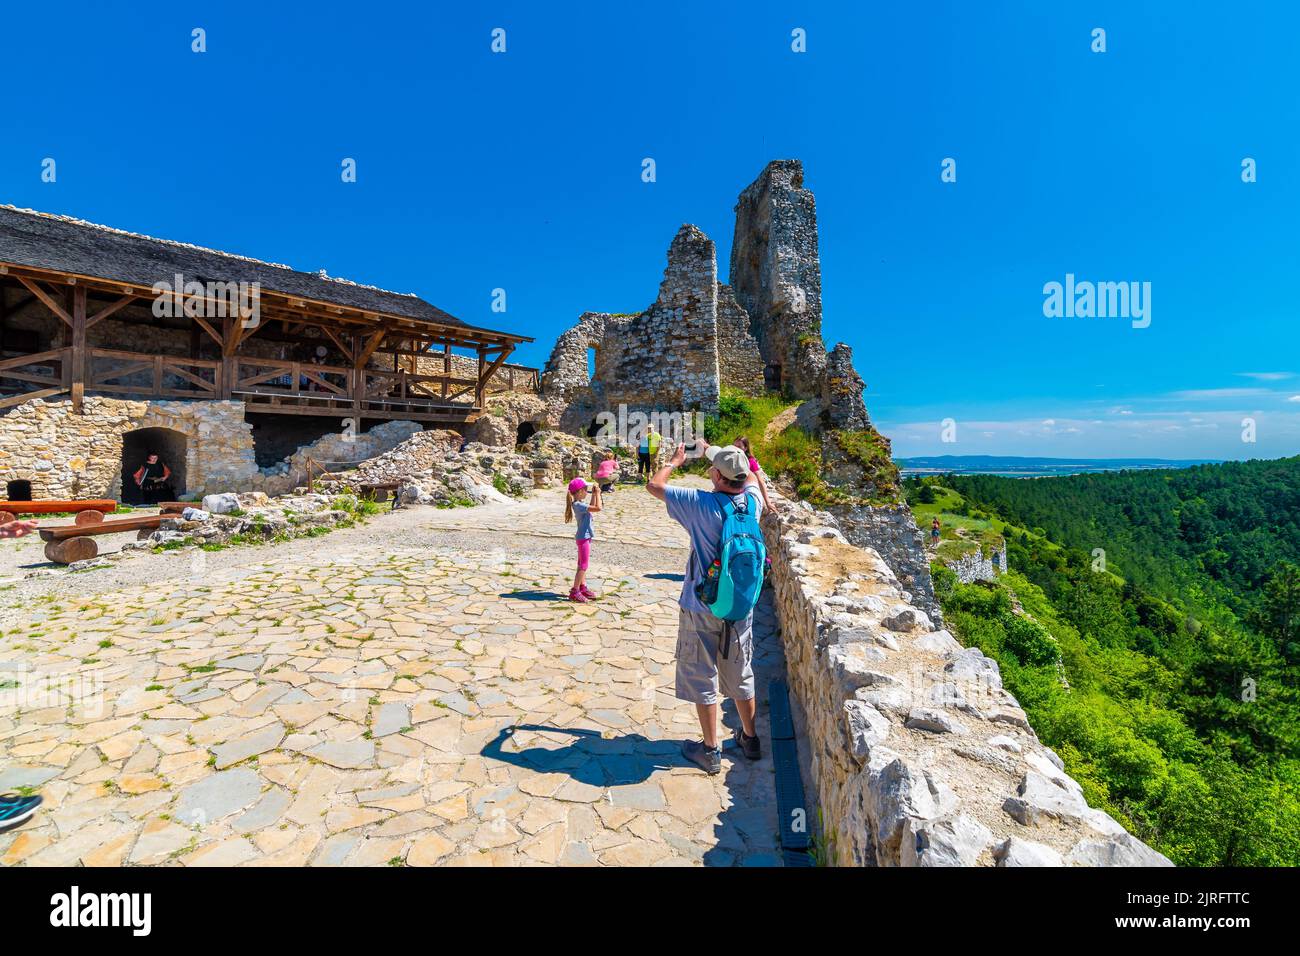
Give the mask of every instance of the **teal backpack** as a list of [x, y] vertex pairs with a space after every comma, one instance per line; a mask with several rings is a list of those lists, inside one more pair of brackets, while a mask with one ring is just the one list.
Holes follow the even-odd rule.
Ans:
[[[696, 586], [696, 595], [714, 616], [731, 623], [743, 620], [751, 613], [758, 602], [762, 587], [767, 555], [766, 546], [755, 510], [756, 499], [751, 491], [745, 491], [746, 505], [743, 510], [737, 507], [728, 494], [723, 502], [724, 520], [720, 539], [718, 560], [704, 572]], [[727, 631], [727, 649], [730, 642], [730, 627]]]

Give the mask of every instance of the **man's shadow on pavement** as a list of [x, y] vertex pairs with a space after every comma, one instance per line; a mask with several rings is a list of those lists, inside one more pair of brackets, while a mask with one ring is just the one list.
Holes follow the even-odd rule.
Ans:
[[[688, 765], [680, 753], [680, 742], [675, 740], [652, 741], [640, 734], [625, 734], [612, 738], [604, 738], [598, 730], [525, 724], [505, 727], [481, 749], [480, 756], [543, 773], [565, 773], [578, 782], [598, 787], [628, 785], [645, 782], [655, 771]], [[519, 731], [528, 731], [572, 735], [577, 740], [559, 747], [528, 747], [508, 751], [505, 746]]]

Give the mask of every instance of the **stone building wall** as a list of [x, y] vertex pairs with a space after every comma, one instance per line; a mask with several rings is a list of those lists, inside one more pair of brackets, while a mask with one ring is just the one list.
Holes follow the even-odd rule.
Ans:
[[819, 397], [826, 356], [821, 334], [821, 282], [815, 202], [812, 192], [803, 187], [803, 166], [797, 159], [770, 162], [756, 180], [740, 194], [735, 209], [735, 229], [728, 277], [739, 304], [750, 314], [764, 361], [781, 367], [781, 384], [800, 397]]
[[962, 648], [947, 631], [934, 630], [927, 615], [904, 598], [902, 585], [877, 553], [845, 543], [829, 516], [781, 499], [763, 519], [773, 565], [771, 577], [796, 714], [800, 750], [812, 770], [809, 791], [817, 796], [823, 833], [832, 863], [848, 866], [1169, 866], [1167, 859], [1125, 831], [1111, 816], [1086, 804], [1080, 785], [1065, 773], [1059, 757], [1041, 743], [1014, 697], [1003, 688], [997, 664], [973, 648]]
[[84, 401], [84, 415], [74, 414], [69, 399], [28, 401], [0, 416], [0, 481], [30, 479], [35, 498], [121, 498], [123, 434], [143, 428], [166, 428], [186, 436], [186, 489], [176, 488], [177, 494], [246, 490], [258, 472], [254, 455], [251, 428], [244, 420], [244, 403], [233, 401], [135, 401], [87, 395]]

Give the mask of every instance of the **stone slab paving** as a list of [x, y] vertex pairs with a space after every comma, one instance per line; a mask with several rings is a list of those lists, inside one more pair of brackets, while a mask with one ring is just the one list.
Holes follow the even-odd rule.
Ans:
[[[693, 708], [672, 698], [677, 593], [685, 558], [684, 537], [640, 487], [622, 487], [598, 520], [592, 584], [603, 597], [586, 607], [563, 601], [573, 566], [553, 553], [530, 553], [529, 540], [570, 534], [553, 494], [481, 509], [412, 512], [412, 520], [515, 531], [519, 545], [506, 549], [414, 549], [363, 542], [354, 554], [333, 547], [323, 559], [304, 540], [257, 551], [259, 564], [83, 597], [52, 595], [8, 616], [0, 650], [0, 788], [35, 787], [48, 801], [35, 819], [0, 835], [1, 865], [606, 865], [780, 865], [771, 756], [752, 764], [726, 752], [723, 774], [710, 779], [680, 759], [679, 742], [698, 733]], [[785, 669], [767, 600], [758, 613], [759, 723], [767, 742], [766, 682]], [[643, 546], [668, 549], [673, 561], [660, 572], [624, 571], [618, 557]]]

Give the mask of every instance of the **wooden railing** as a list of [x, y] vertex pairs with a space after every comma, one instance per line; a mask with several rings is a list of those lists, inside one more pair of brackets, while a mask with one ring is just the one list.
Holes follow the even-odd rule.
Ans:
[[351, 368], [293, 361], [244, 357], [237, 357], [234, 363], [233, 393], [327, 399], [336, 398], [351, 400], [353, 372]]
[[[4, 359], [0, 359], [0, 389], [7, 393], [0, 401], [0, 409], [9, 407], [31, 400], [52, 396], [68, 391], [71, 385], [72, 373], [70, 358], [71, 348], [62, 348]], [[34, 388], [13, 387], [12, 382], [38, 386]]]
[[478, 380], [450, 375], [424, 375], [401, 370], [394, 372], [366, 368], [364, 372], [365, 378], [363, 401], [384, 403], [427, 402], [438, 404], [464, 404], [464, 396], [469, 395], [471, 405]]
[[[117, 350], [92, 348], [87, 350], [86, 388], [91, 391], [114, 394], [147, 394], [152, 396], [184, 398], [214, 398], [219, 390], [220, 362], [167, 355], [150, 355]], [[113, 362], [117, 364], [105, 367], [103, 362]]]
[[538, 368], [506, 363], [501, 366], [488, 381], [487, 388], [488, 392], [511, 391], [521, 389], [535, 393], [540, 392], [540, 374]]

